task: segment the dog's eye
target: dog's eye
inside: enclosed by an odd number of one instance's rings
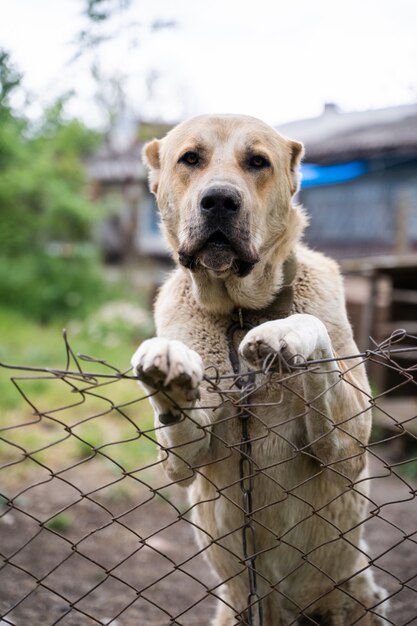
[[[195,152],[191,151],[187,151],[179,160],[179,162],[184,163],[187,165],[194,166],[198,165],[200,160],[199,155]]]
[[[249,158],[248,163],[249,167],[257,169],[262,169],[270,166],[270,163],[267,158],[261,155],[254,155]]]

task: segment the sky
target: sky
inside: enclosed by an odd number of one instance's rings
[[[33,95],[34,111],[65,91],[74,89],[75,95],[69,106],[70,114],[80,115],[92,124],[99,122],[101,113],[94,101],[96,86],[91,77],[90,67],[93,60],[98,63],[106,85],[113,76],[123,83],[129,109],[141,118],[162,119],[170,122],[201,113],[226,112],[253,115],[273,124],[320,115],[325,102],[335,102],[345,111],[372,109],[417,101],[417,0],[301,0],[148,0],[133,0],[130,10],[112,22],[111,28],[120,32],[96,51],[71,62],[77,49],[75,39],[86,23],[82,14],[83,0],[0,0],[0,45],[8,49],[15,63],[25,75],[24,85]],[[176,22],[175,28],[152,31],[149,26],[156,19]]]

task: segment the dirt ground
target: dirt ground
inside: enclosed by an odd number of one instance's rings
[[[109,473],[97,465],[84,465],[53,478],[44,473],[34,486],[20,494],[11,510],[5,506],[0,521],[1,552],[6,561],[0,571],[0,623],[20,626],[86,626],[92,624],[111,624],[115,626],[209,626],[216,601],[206,592],[217,585],[202,556],[198,555],[191,525],[177,517],[185,508],[184,493],[180,490],[170,492],[171,505],[148,487],[135,481],[126,489],[126,479],[114,478],[109,486]],[[392,594],[389,623],[398,626],[417,624],[417,502],[415,489],[393,475],[380,463],[372,462],[371,510],[378,512],[364,525],[377,580]],[[70,507],[48,528],[38,523],[45,522],[65,507]],[[89,497],[80,497],[80,490],[90,492]]]

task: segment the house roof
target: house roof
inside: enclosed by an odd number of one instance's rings
[[[106,183],[135,181],[146,179],[146,171],[141,159],[141,151],[144,144],[138,143],[130,149],[122,153],[117,153],[112,150],[107,148],[103,148],[88,161],[87,166],[88,174],[90,179]]]
[[[139,121],[127,111],[121,111],[118,119],[111,131],[106,141],[87,163],[88,172],[90,179],[106,183],[121,183],[146,179],[146,171],[142,161],[142,150],[145,143],[155,137],[163,137],[174,125],[158,122],[147,122]]]
[[[381,109],[344,113],[335,104],[327,104],[319,117],[291,122],[277,127],[278,131],[294,139],[302,141],[306,146],[306,162],[326,164],[331,163],[372,158],[388,154],[403,157],[417,157],[417,104],[404,105]]]

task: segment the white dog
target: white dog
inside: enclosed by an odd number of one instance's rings
[[[298,167],[303,151],[301,143],[281,137],[274,129],[255,119],[241,116],[202,116],[178,125],[161,141],[154,140],[145,146],[144,157],[150,172],[150,187],[157,197],[164,232],[178,266],[159,294],[155,312],[158,337],[143,342],[131,361],[153,405],[164,470],[172,480],[188,486],[198,540],[220,580],[225,582],[213,626],[259,623],[260,610],[264,626],[315,624],[336,626],[384,624],[383,591],[373,582],[360,532],[366,506],[366,445],[370,431],[369,388],[363,366],[358,362],[324,364],[319,368],[288,376],[284,385],[276,373],[269,379],[258,373],[247,425],[251,449],[252,487],[251,519],[256,538],[256,567],[257,595],[254,602],[247,598],[251,590],[242,543],[242,527],[246,510],[242,503],[240,461],[241,424],[231,403],[218,398],[218,410],[203,408],[217,404],[203,381],[204,368],[213,364],[221,375],[232,374],[228,331],[237,314],[254,328],[235,333],[241,362],[258,369],[266,359],[280,354],[292,363],[358,353],[345,310],[342,282],[335,262],[299,243],[306,220],[303,211],[291,202],[298,185]]]

